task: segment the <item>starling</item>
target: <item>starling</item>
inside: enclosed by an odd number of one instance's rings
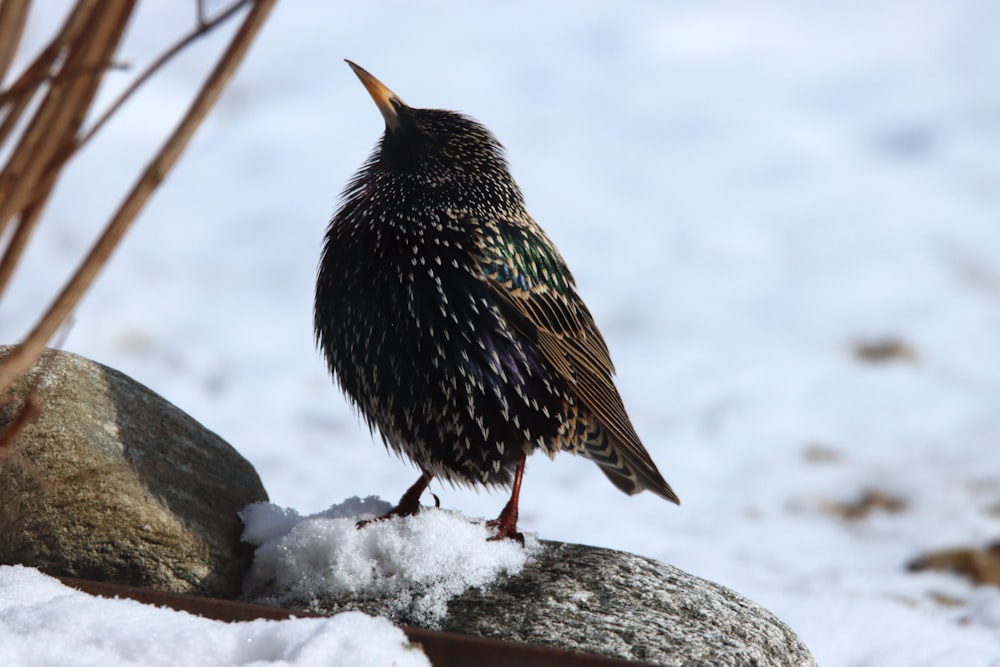
[[[630,495],[647,489],[674,503],[680,503],[639,440],[612,380],[614,370],[606,345],[560,253],[528,213],[498,140],[483,125],[457,112],[410,107],[366,70],[347,60],[385,119],[385,131],[375,150],[345,188],[340,206],[327,228],[318,274],[314,312],[315,337],[337,382],[373,431],[377,428],[387,448],[414,461],[423,474],[386,516],[415,514],[420,497],[435,475],[453,484],[512,487],[511,498],[493,525],[497,538],[523,539],[517,531],[518,498],[526,456],[538,448],[550,456],[566,450],[594,461],[617,488]]]

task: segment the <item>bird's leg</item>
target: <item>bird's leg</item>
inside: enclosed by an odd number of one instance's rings
[[[497,541],[503,539],[513,539],[524,547],[524,538],[522,533],[517,531],[518,507],[520,488],[526,460],[526,453],[522,453],[517,465],[513,482],[511,497],[496,520],[487,522],[488,527],[494,527],[498,530],[495,535],[488,540]]]
[[[360,528],[372,522],[385,520],[397,516],[411,516],[415,514],[420,510],[419,499],[428,486],[433,476],[425,471],[421,476],[403,495],[397,505],[383,515],[374,519],[365,520],[357,522],[357,527]]]

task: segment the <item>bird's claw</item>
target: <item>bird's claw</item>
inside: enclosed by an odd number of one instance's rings
[[[414,508],[405,508],[401,509],[400,506],[395,507],[385,514],[371,519],[360,520],[356,524],[356,528],[360,529],[370,524],[387,520],[397,516],[402,517],[412,516],[418,513],[420,509],[419,505]]]
[[[516,519],[512,521],[507,520],[507,517],[502,516],[497,519],[489,521],[485,524],[490,528],[495,528],[497,532],[486,540],[489,541],[500,541],[506,539],[515,540],[521,547],[525,547],[525,540],[522,532],[516,530]]]

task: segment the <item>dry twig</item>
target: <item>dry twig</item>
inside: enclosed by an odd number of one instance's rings
[[[60,32],[10,88],[0,94],[0,111],[4,114],[0,129],[0,139],[6,139],[34,96],[45,88],[45,95],[0,174],[0,230],[14,218],[18,224],[0,264],[0,293],[8,282],[59,173],[70,156],[103,125],[124,98],[119,99],[88,133],[78,137],[79,129],[101,77],[112,62],[112,56],[134,6],[133,0],[79,0]],[[139,211],[173,165],[232,75],[273,5],[275,0],[239,0],[211,20],[206,19],[200,2],[197,6],[198,27],[152,64],[125,93],[126,97],[183,47],[235,14],[242,6],[251,5],[245,19],[177,127],[138,179],[79,268],[23,341],[0,364],[0,392],[4,391],[38,359],[46,345],[82,297]],[[7,18],[0,10],[0,36],[7,30],[17,35],[15,18]]]

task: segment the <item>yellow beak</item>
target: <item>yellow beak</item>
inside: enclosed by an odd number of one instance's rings
[[[374,101],[385,120],[387,127],[394,130],[400,128],[400,122],[398,114],[398,107],[405,106],[404,102],[392,91],[367,71],[353,62],[345,59],[347,63],[358,77]]]

